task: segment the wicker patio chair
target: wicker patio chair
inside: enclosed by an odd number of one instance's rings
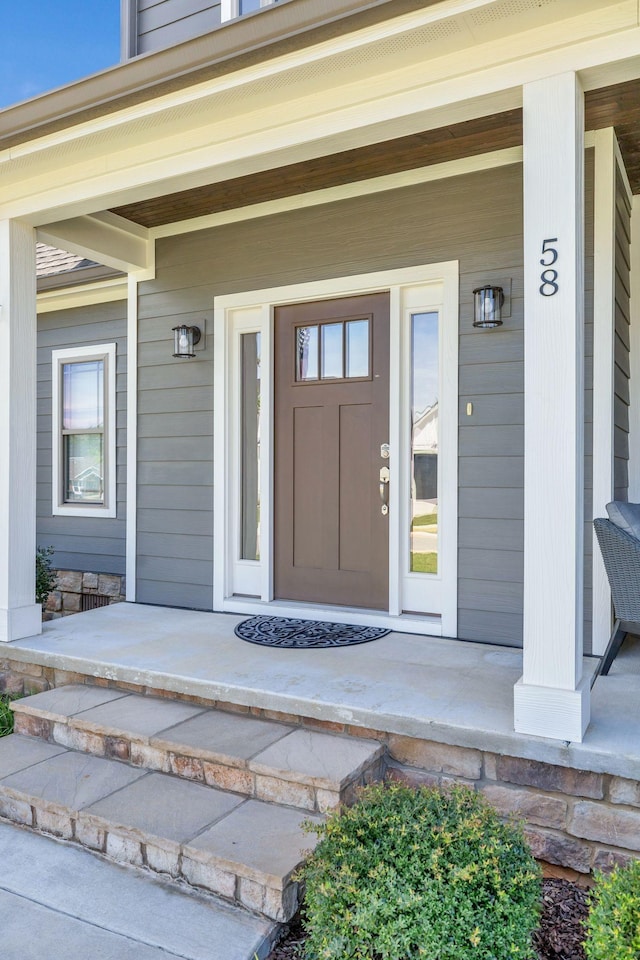
[[[599,518],[594,520],[594,526],[602,555],[611,590],[615,616],[615,622],[609,642],[601,662],[600,674],[607,675],[612,663],[618,653],[627,633],[640,635],[640,541],[607,519]]]

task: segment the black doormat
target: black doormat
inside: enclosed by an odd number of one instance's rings
[[[369,642],[380,638],[388,634],[390,630],[383,628],[347,625],[318,621],[308,621],[291,618],[264,616],[256,616],[239,623],[235,628],[235,634],[240,638],[249,642],[271,647],[311,649],[312,648],[341,647]]]

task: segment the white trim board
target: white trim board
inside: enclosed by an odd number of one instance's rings
[[[593,493],[592,518],[605,516],[605,506],[613,499],[614,487],[614,354],[615,332],[615,255],[616,175],[615,135],[612,128],[596,131],[594,183],[594,281],[593,304]],[[604,654],[609,638],[611,629],[611,591],[595,533],[592,529],[592,649],[595,654]]]
[[[443,533],[440,543],[440,617],[401,615],[400,583],[396,584],[401,536],[397,493],[392,492],[390,518],[390,607],[387,613],[364,612],[369,621],[429,635],[456,636],[457,628],[458,354],[458,262],[439,263],[246,292],[216,298],[214,305],[216,350],[214,360],[214,609],[237,612],[277,609],[295,610],[294,616],[320,617],[326,608],[283,602],[273,603],[272,574],[272,499],[271,480],[273,465],[272,420],[273,385],[272,368],[272,318],[275,305],[354,295],[389,289],[391,296],[391,360],[397,367],[390,380],[390,445],[392,458],[398,466],[402,455],[401,403],[399,395],[401,348],[399,333],[406,311],[416,312],[423,299],[419,288],[437,287],[442,289],[437,303],[441,313],[441,366],[446,363],[447,371],[441,370],[440,425],[443,483],[440,492],[439,514]],[[238,426],[233,414],[237,403],[238,384],[232,370],[239,332],[260,331],[262,335],[261,387],[264,419],[261,425],[261,504],[270,506],[261,530],[261,555],[266,562],[251,561],[255,570],[244,570],[256,599],[233,595],[233,579],[238,563],[248,567],[249,561],[238,561],[234,547],[238,538],[233,513],[238,478],[236,438]],[[336,619],[348,613],[329,606],[325,611]],[[230,330],[231,319],[235,321],[234,331]]]
[[[137,427],[138,385],[138,280],[131,274],[128,279],[127,318],[127,435],[126,497],[126,601],[135,602],[137,589],[137,478],[138,434]]]
[[[75,286],[64,287],[53,290],[43,291],[37,294],[37,310],[38,314],[71,309],[126,299],[127,295],[127,278],[113,278]]]
[[[223,23],[242,16],[250,16],[271,5],[278,0],[260,0],[260,10],[252,12],[251,14],[241,14],[240,10],[241,4],[241,0],[221,0],[221,19]]]
[[[593,428],[593,518],[606,516],[605,506],[614,498],[614,435],[616,272],[616,205],[617,173],[619,173],[631,205],[633,197],[615,133],[612,127],[595,132],[594,218],[594,263]],[[610,587],[596,536],[592,530],[592,652],[597,655],[604,654],[610,637],[612,625],[612,604]],[[633,472],[629,469],[630,486]]]

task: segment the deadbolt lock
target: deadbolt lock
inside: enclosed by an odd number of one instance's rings
[[[390,453],[390,447],[389,443],[382,443],[380,449],[380,455],[382,459],[389,459]]]

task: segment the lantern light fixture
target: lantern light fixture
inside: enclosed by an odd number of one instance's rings
[[[200,342],[201,336],[201,329],[197,326],[190,326],[183,324],[172,328],[174,339],[174,351],[173,356],[179,358],[193,358],[196,356],[194,347]]]
[[[474,316],[473,327],[489,329],[502,325],[502,307],[504,303],[504,292],[502,287],[488,284],[473,290],[474,302]]]

